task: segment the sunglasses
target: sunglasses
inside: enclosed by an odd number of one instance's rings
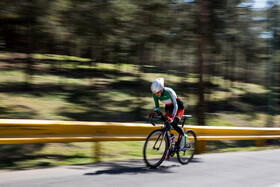
[[[156,94],[160,94],[162,91],[161,90],[155,93]]]

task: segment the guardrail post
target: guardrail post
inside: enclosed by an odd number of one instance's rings
[[[206,141],[204,140],[199,140],[197,141],[197,145],[196,152],[197,154],[204,153],[206,148]]]
[[[256,140],[256,145],[257,147],[261,147],[266,145],[266,140],[264,139],[260,139]]]
[[[99,162],[101,160],[100,158],[101,152],[101,148],[100,150],[101,145],[99,144],[102,144],[98,141],[96,141],[95,143],[94,141],[93,148],[93,157],[94,161]]]

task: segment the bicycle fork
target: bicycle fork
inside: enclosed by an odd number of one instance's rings
[[[170,136],[170,132],[169,131],[165,131],[161,134],[160,134],[155,142],[154,147],[153,145],[153,149],[158,151],[161,147],[166,135],[168,136],[169,144],[168,148],[167,149],[166,159],[170,158],[169,157],[169,156],[173,157],[175,153],[174,146],[172,144]],[[160,140],[160,144],[159,141],[159,139]],[[161,138],[161,141],[160,139]]]
[[[154,147],[153,145],[153,149],[158,151],[160,148],[162,144],[162,143],[164,140],[166,133],[167,132],[162,132],[164,133],[160,134],[155,142]],[[158,145],[159,140],[161,137],[162,135],[162,138],[158,147],[157,149],[156,147],[157,143]]]

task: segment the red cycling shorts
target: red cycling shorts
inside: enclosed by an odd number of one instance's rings
[[[181,120],[183,115],[185,111],[184,109],[178,109],[176,114],[175,117],[176,117],[180,120]],[[172,114],[168,112],[166,112],[165,115],[167,117],[172,117]]]

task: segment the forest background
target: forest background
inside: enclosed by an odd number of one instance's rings
[[[155,79],[164,76],[166,86],[172,87],[187,106],[187,113],[195,116],[189,123],[195,125],[212,125],[258,127],[280,127],[279,99],[280,74],[279,39],[280,9],[278,0],[268,0],[265,7],[258,9],[253,8],[252,1],[240,0],[145,0],[138,1],[126,0],[1,0],[0,8],[0,118],[99,121],[144,122],[154,106],[149,84]]]

